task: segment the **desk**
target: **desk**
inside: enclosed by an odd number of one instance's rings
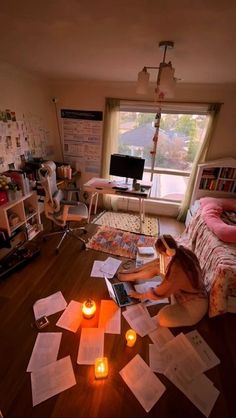
[[[121,183],[114,181],[109,181],[108,179],[98,178],[93,178],[83,185],[83,190],[91,194],[90,197],[89,209],[88,222],[89,224],[93,202],[95,202],[94,213],[95,215],[97,211],[98,198],[99,194],[108,194],[125,197],[134,197],[138,199],[139,201],[140,228],[140,232],[142,232],[142,225],[144,221],[145,217],[145,199],[149,197],[151,189],[152,184],[150,183],[141,184],[141,190],[133,190],[132,185],[128,185],[122,184],[128,188],[126,189],[117,189]]]

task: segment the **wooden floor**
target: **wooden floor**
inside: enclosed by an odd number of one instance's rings
[[[120,377],[119,372],[138,352],[148,364],[148,351],[149,337],[138,338],[135,347],[129,349],[125,346],[124,335],[128,325],[122,316],[122,335],[105,334],[105,355],[109,357],[110,373],[105,381],[95,381],[92,366],[79,366],[76,362],[79,343],[80,330],[75,334],[54,326],[61,314],[50,315],[50,325],[41,332],[63,332],[58,359],[70,354],[77,384],[71,388],[32,408],[32,401],[30,375],[26,370],[38,331],[34,326],[33,305],[35,301],[60,290],[68,302],[73,299],[81,302],[89,296],[99,304],[100,299],[109,299],[103,280],[91,278],[90,274],[94,259],[105,260],[108,256],[104,253],[81,249],[81,244],[71,237],[64,243],[59,255],[55,255],[56,237],[44,242],[41,235],[36,239],[41,249],[41,254],[29,264],[0,283],[0,410],[5,418],[23,418],[36,417],[40,418],[105,417],[158,417],[162,418],[203,417],[200,411],[163,375],[158,376],[167,389],[164,394],[148,414],[144,410]],[[235,416],[236,404],[235,394],[236,358],[236,315],[227,314],[220,317],[210,319],[206,316],[196,327],[172,329],[175,336],[181,331],[185,332],[196,328],[221,360],[220,364],[206,373],[220,392],[210,418],[230,418]],[[183,225],[163,216],[160,220],[160,232],[178,235],[183,229]],[[94,318],[83,322],[82,326],[92,327],[97,326],[98,314]],[[91,236],[96,229],[96,225],[89,225],[87,237]],[[157,308],[156,306],[151,309],[151,315]]]

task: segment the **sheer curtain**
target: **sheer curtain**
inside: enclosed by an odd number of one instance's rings
[[[102,158],[102,178],[109,178],[110,154],[117,152],[118,140],[119,129],[120,107],[120,99],[107,98],[105,106],[104,131],[103,141]],[[117,197],[109,195],[103,195],[103,202],[105,209],[115,209]]]
[[[221,105],[219,104],[212,104],[208,111],[208,117],[209,119],[205,136],[205,138],[200,148],[197,153],[192,165],[191,173],[189,179],[188,186],[183,200],[180,207],[179,214],[177,220],[184,222],[185,220],[190,203],[196,176],[198,164],[203,163],[206,161],[208,151],[213,133],[217,122],[217,116],[219,112]]]

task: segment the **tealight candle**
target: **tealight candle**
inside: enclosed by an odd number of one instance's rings
[[[83,303],[82,308],[82,312],[84,317],[88,319],[92,318],[94,315],[96,311],[96,304],[93,300],[89,299],[88,299]]]
[[[100,379],[98,378],[103,378],[107,377],[108,373],[108,361],[107,357],[103,357],[101,358],[96,358],[95,361],[95,378]]]
[[[126,333],[125,335],[127,343],[128,348],[129,347],[133,347],[135,343],[137,338],[137,334],[136,333],[133,329],[129,329]]]

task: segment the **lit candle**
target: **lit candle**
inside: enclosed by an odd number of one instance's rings
[[[89,299],[88,299],[83,303],[82,308],[82,312],[84,317],[88,319],[93,317],[96,311],[96,304],[93,300]]]
[[[135,343],[137,338],[137,334],[136,333],[133,329],[129,329],[126,333],[125,335],[127,343],[128,348],[129,347],[133,347]]]
[[[99,358],[95,359],[95,378],[100,379],[98,378],[103,378],[107,377],[108,373],[108,361],[107,357],[101,357],[103,358]]]

